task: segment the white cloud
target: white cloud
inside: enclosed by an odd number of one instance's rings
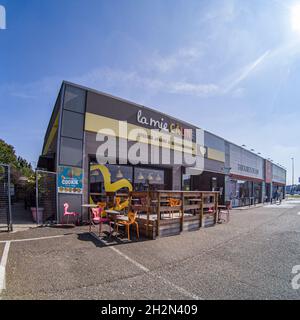
[[[180,67],[180,68],[192,65],[201,57],[202,52],[201,48],[193,47],[180,48],[177,52],[167,56],[163,56],[156,52],[154,53],[152,58],[149,59],[149,64],[153,67],[158,71],[163,73],[173,71],[177,68]]]
[[[111,90],[120,89],[120,90],[137,88],[149,91],[153,93],[163,92],[177,94],[185,94],[203,97],[208,97],[227,94],[232,91],[232,96],[236,98],[242,97],[246,88],[240,88],[234,89],[254,71],[265,59],[269,54],[269,50],[254,61],[239,70],[241,71],[228,77],[225,81],[221,79],[215,83],[211,82],[203,83],[194,81],[184,80],[173,81],[168,79],[164,80],[162,73],[168,71],[173,73],[171,79],[176,79],[176,67],[181,65],[185,66],[198,67],[200,72],[201,67],[194,61],[200,57],[200,50],[193,48],[181,48],[178,52],[171,56],[162,58],[156,60],[158,71],[153,75],[143,75],[143,72],[120,70],[109,68],[97,68],[81,75],[77,75],[69,77],[48,77],[31,83],[21,84],[10,84],[0,87],[0,92],[5,92],[13,96],[25,99],[34,99],[46,94],[48,95],[53,94],[57,90],[62,80],[66,80],[90,87],[105,91],[111,92]]]
[[[269,50],[264,53],[258,58],[257,59],[246,66],[242,68],[240,72],[224,86],[224,93],[227,93],[231,91],[244,80],[251,75],[251,74],[258,66],[262,64],[265,59],[266,59],[270,52]]]
[[[170,83],[167,87],[168,91],[172,93],[176,93],[189,94],[200,96],[208,96],[212,95],[219,94],[220,90],[220,89],[217,85],[213,84],[196,84],[185,82],[178,82],[176,83]]]
[[[199,96],[208,96],[217,94],[220,90],[218,86],[214,84],[202,84],[192,83],[185,81],[176,82],[170,81],[162,81],[162,80],[145,76],[141,76],[136,72],[128,72],[121,70],[116,70],[108,68],[100,68],[79,76],[72,77],[66,80],[90,87],[98,89],[101,91],[114,88],[136,88],[149,90],[155,92],[164,92],[180,94],[191,94]]]

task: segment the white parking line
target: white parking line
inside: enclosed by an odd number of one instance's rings
[[[192,299],[197,300],[205,300],[202,298],[198,297],[198,296],[193,294],[189,292],[183,288],[178,286],[161,276],[155,276],[160,279],[164,282],[168,284],[170,286],[174,288],[181,293],[186,296]]]
[[[143,271],[145,272],[149,272],[150,270],[136,261],[132,259],[114,247],[110,246],[110,250],[111,249],[127,260],[134,264],[135,266],[139,268]]]
[[[4,250],[2,256],[0,264],[0,295],[5,288],[6,290],[6,280],[5,276],[7,260],[8,260],[8,255],[11,242],[12,241],[7,241],[5,244]]]
[[[299,215],[300,215],[300,212],[296,213]]]
[[[100,239],[97,235],[92,232],[90,234],[96,239],[107,246],[109,248],[124,258],[146,273],[150,272],[150,270],[146,267],[141,264],[128,256],[113,246],[109,245]],[[150,275],[159,279],[163,282],[167,284],[175,289],[187,297],[188,297],[195,300],[204,300],[196,295],[189,292],[183,288],[176,285],[165,278],[159,275]]]
[[[10,250],[10,244],[13,242],[19,242],[32,241],[48,239],[53,238],[59,238],[64,236],[66,235],[56,235],[58,236],[53,236],[34,238],[20,239],[10,240],[0,241],[0,243],[5,243],[4,249],[1,260],[0,265],[0,293],[1,295],[2,291],[6,289],[6,266],[8,258],[9,248]],[[1,296],[0,298],[1,300]]]
[[[58,238],[66,236],[67,235],[58,235],[54,236],[40,237],[34,238],[30,238],[20,239],[8,240],[11,242],[19,242],[32,241],[43,240],[47,239]],[[0,241],[0,243],[5,243],[8,241],[6,240],[4,241]]]

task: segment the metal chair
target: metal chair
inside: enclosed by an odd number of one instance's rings
[[[231,201],[226,201],[225,204],[226,208],[224,210],[220,209],[219,208],[218,218],[218,222],[220,223],[224,222],[228,223],[230,219],[230,213],[231,205]],[[227,219],[222,219],[222,214],[224,214],[225,212],[226,218]]]
[[[136,229],[136,233],[138,240],[139,238],[139,228],[138,224],[136,220],[137,216],[137,212],[129,212],[128,215],[128,221],[121,220],[117,220],[116,224],[117,230],[118,233],[118,227],[120,226],[124,226],[127,232],[128,240],[130,240],[130,227],[131,225],[135,225]]]
[[[69,209],[69,205],[68,203],[64,203],[64,208],[63,221],[64,223],[64,219],[67,215],[67,224],[69,224],[69,217],[71,216],[76,217],[77,215],[77,223],[78,225],[78,220],[79,214],[75,212],[69,212],[68,209]]]
[[[91,208],[92,217],[90,217],[90,227],[89,231],[91,232],[91,230],[92,226],[96,227],[97,224],[99,227],[99,237],[101,234],[102,228],[102,224],[107,222],[109,226],[110,232],[111,234],[111,222],[109,218],[107,216],[102,206],[97,207],[99,208]],[[105,207],[105,204],[104,205]]]

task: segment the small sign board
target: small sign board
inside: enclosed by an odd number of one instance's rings
[[[82,168],[79,168],[67,166],[59,166],[58,169],[58,182],[57,184],[59,193],[81,194],[82,194],[83,184],[82,182],[83,178],[83,172]]]

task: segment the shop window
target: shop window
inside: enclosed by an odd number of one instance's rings
[[[111,181],[113,182],[117,181],[121,179],[126,179],[130,181],[132,184],[133,178],[133,167],[129,166],[127,166],[121,165],[123,166],[115,165],[107,165],[108,168],[111,174]]]
[[[159,189],[163,189],[165,185],[165,174],[164,170],[151,169],[145,168],[141,168],[135,167],[134,174],[134,186],[135,190],[140,191],[151,189],[152,190]]]
[[[260,183],[254,183],[254,188],[253,186],[254,194],[253,194],[255,201],[255,203],[260,203],[262,198],[262,184]]]
[[[90,195],[94,202],[102,201],[105,195],[104,181],[102,173],[98,169],[92,170],[90,169],[89,183],[90,185]],[[117,181],[121,179],[126,179],[132,183],[133,177],[133,167],[129,166],[107,165],[105,166],[109,169],[111,181],[112,183]],[[119,193],[128,192],[128,188],[118,190]],[[91,161],[90,166],[98,163],[92,162]]]
[[[217,179],[216,177],[212,177],[211,180],[211,190],[213,191],[217,191],[218,186]]]
[[[191,189],[191,175],[184,174],[182,180],[183,178],[182,183],[183,192],[184,191],[190,191]]]
[[[73,86],[67,85],[66,88],[64,102],[64,109],[81,113],[85,113],[85,106],[86,94],[85,90],[83,90],[79,88]]]
[[[106,165],[111,175],[111,182],[115,182],[121,179],[126,179],[132,183],[135,191],[142,191],[151,190],[164,189],[165,183],[165,174],[164,170],[151,169],[147,168],[142,168],[124,165]],[[104,182],[103,177],[99,169],[91,170],[90,171],[89,181],[90,185],[90,195],[94,201],[104,197],[105,193]],[[121,193],[129,191],[126,189],[117,191]],[[89,166],[96,164],[96,162],[91,162]]]

